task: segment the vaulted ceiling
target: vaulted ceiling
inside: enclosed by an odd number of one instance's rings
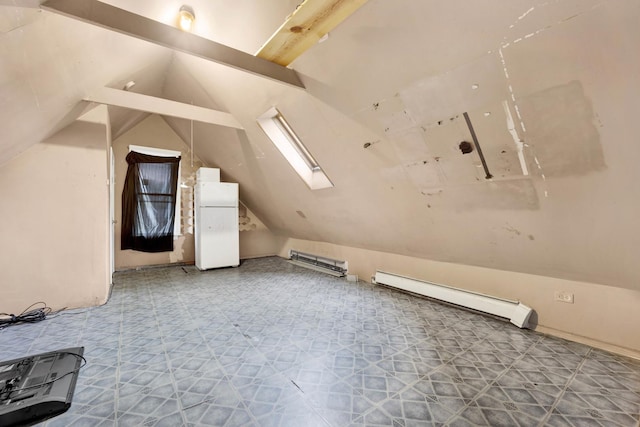
[[[0,5],[0,125],[0,165],[65,126],[91,105],[82,99],[98,87],[122,88],[129,80],[137,82],[131,91],[227,112],[236,118],[245,130],[201,123],[194,125],[195,154],[209,165],[221,167],[224,179],[241,183],[241,198],[273,231],[283,235],[446,261],[638,288],[632,249],[640,244],[638,231],[630,232],[640,190],[622,184],[638,176],[632,159],[640,150],[630,139],[639,126],[629,112],[637,110],[639,63],[637,56],[639,3],[634,0],[603,2],[596,0],[507,0],[369,1],[290,64],[306,87],[301,89],[37,8],[38,1],[2,0]],[[232,2],[196,0],[190,2],[197,16],[194,34],[254,55],[297,7],[299,0],[240,0]],[[255,119],[273,105],[279,107],[336,186],[330,190],[310,191],[257,126]],[[111,0],[103,2],[172,26],[181,1]],[[148,113],[111,106],[113,136],[118,137],[146,117]],[[465,111],[477,135],[492,179],[488,179],[477,151],[463,155],[458,144],[472,140]],[[189,141],[189,121],[165,116],[165,120],[185,141]]]

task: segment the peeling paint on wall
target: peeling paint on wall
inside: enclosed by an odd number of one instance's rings
[[[523,132],[526,132],[526,128],[524,124],[516,98],[514,90],[510,82],[510,78],[505,59],[501,48],[498,51],[504,74],[508,88],[511,99],[513,103],[516,114],[521,128]]]
[[[392,139],[393,146],[400,160],[404,163],[408,163],[413,162],[420,158],[428,158],[432,156],[432,154],[427,145],[423,133],[418,129],[414,128],[397,135]]]
[[[446,181],[444,173],[439,165],[434,162],[431,163],[427,162],[421,161],[403,165],[404,168],[407,175],[413,184],[418,189],[425,189],[440,186]]]
[[[531,6],[528,10],[518,17],[518,21],[522,20],[523,19],[530,13],[535,10],[535,7]],[[514,24],[513,24],[509,27],[512,28],[516,25]]]
[[[593,0],[589,2],[582,0],[579,5],[586,8],[578,12],[562,18],[554,22],[538,28],[530,32],[511,41],[507,41],[507,36],[505,36],[502,44],[502,48],[506,48],[513,44],[516,44],[522,41],[535,36],[552,28],[557,25],[565,23],[572,20],[581,15],[593,11],[608,2]],[[509,29],[512,30],[521,23],[523,19],[533,12],[538,10],[542,10],[546,7],[548,7],[562,2],[557,1],[550,1],[537,5],[537,7],[531,7],[521,15],[517,19],[514,23],[509,26]]]
[[[584,174],[603,169],[606,165],[598,131],[594,123],[594,115],[591,101],[586,97],[581,82],[573,81],[567,84],[544,90],[521,99],[522,109],[530,124],[527,133],[527,142],[533,149],[536,167],[543,179],[552,176],[567,176]]]
[[[258,219],[255,216],[242,202],[240,202],[238,211],[239,215],[239,231],[245,231],[266,230],[266,228],[262,222]]]
[[[505,112],[507,123],[507,128],[510,134],[512,135],[520,163],[523,175],[525,176],[529,175],[528,169],[526,163],[524,155],[524,142],[520,138],[516,129],[511,112],[509,106],[508,101],[504,100],[503,103],[503,107]]]
[[[510,179],[502,181],[484,181],[469,185],[448,187],[442,194],[443,203],[449,204],[455,208],[466,211],[479,209],[494,210],[536,210],[540,208],[536,189],[531,179]]]

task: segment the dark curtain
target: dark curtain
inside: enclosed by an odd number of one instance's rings
[[[161,157],[143,154],[132,151],[126,157],[128,168],[122,196],[122,220],[121,249],[132,249],[145,252],[164,252],[173,250],[173,235],[175,216],[176,197],[180,157]]]

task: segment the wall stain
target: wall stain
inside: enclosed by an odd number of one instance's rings
[[[521,232],[515,228],[507,224],[507,226],[502,228],[504,228],[504,229],[511,233],[513,233],[518,236],[522,235],[521,234]]]
[[[567,84],[550,88],[523,98],[519,105],[527,125],[527,142],[534,154],[536,161],[535,167],[546,176],[570,176],[586,174],[606,168],[599,132],[594,124],[598,122],[590,100],[586,97],[581,82],[573,81]]]
[[[430,190],[432,191],[426,190],[421,190],[421,192],[423,195],[431,197],[432,196],[436,196],[444,194],[442,189],[437,189],[439,190]]]
[[[376,140],[374,141],[366,142],[363,144],[363,148],[369,148],[371,146],[380,142],[380,140]]]
[[[423,161],[412,162],[414,163],[409,163],[404,165],[405,167],[410,168],[419,166],[423,166],[428,164],[428,161],[426,160],[421,160]]]

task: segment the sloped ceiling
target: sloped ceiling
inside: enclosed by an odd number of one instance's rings
[[[1,21],[12,23],[0,37],[0,49],[3,65],[0,69],[0,91],[3,101],[0,107],[0,120],[3,132],[0,148],[0,165],[30,146],[69,124],[87,106],[81,100],[87,91],[119,81],[149,66],[167,60],[170,52],[144,42],[131,39],[58,16],[29,9],[0,6]]]
[[[118,81],[111,82],[106,86],[117,88],[123,88],[130,82],[135,82],[134,86],[128,89],[128,91],[158,97],[162,97],[164,84],[169,71],[172,60],[172,53],[163,56],[156,61],[137,71],[128,74],[125,78]],[[109,106],[109,113],[112,129],[112,137],[114,140],[127,131],[146,118],[149,114],[145,112],[119,107]]]
[[[242,201],[273,231],[283,235],[433,259],[639,289],[640,275],[632,266],[640,238],[636,220],[640,190],[629,184],[639,178],[633,159],[640,149],[630,138],[640,130],[630,112],[640,109],[636,78],[640,70],[637,47],[640,6],[636,1],[561,0],[395,1],[371,0],[332,32],[328,40],[313,47],[291,64],[306,85],[306,92],[198,59],[52,15],[25,12],[18,27],[12,17],[23,9],[1,7],[3,28],[16,28],[1,35],[0,46],[10,65],[1,69],[0,93],[18,107],[1,106],[0,119],[9,132],[0,145],[0,164],[69,119],[84,91],[99,85],[117,87],[131,78],[141,82],[136,91],[230,112],[243,124],[244,131],[197,123],[194,128],[195,154],[209,165],[221,167],[224,179],[240,183]],[[254,54],[296,6],[298,1],[246,2],[191,2],[197,16],[196,34]],[[310,191],[257,126],[255,119],[273,105],[280,109],[336,186],[331,189]],[[181,2],[111,0],[111,4],[169,24]],[[458,144],[472,139],[462,113],[468,112],[494,179],[487,180],[477,152],[462,155]],[[165,117],[170,126],[189,144],[189,122]],[[141,117],[116,113],[115,132],[120,133]]]
[[[30,7],[15,7],[11,4],[33,6],[43,2],[35,1],[0,1],[0,53],[2,60],[0,71],[0,91],[3,101],[0,107],[0,124],[4,130],[0,148],[0,164],[4,163],[30,146],[69,124],[88,106],[81,99],[96,88],[105,86],[120,88],[131,79],[137,82],[132,91],[157,96],[162,94],[163,80],[172,55],[171,51],[153,44]],[[198,19],[194,30],[198,35],[209,38],[250,53],[257,51],[261,45],[295,7],[296,1],[282,1],[275,5],[244,0],[232,3],[200,1],[190,3],[197,11]],[[182,3],[171,1],[114,1],[104,2],[173,26],[177,12]],[[145,113],[112,109],[115,137],[145,118]]]

